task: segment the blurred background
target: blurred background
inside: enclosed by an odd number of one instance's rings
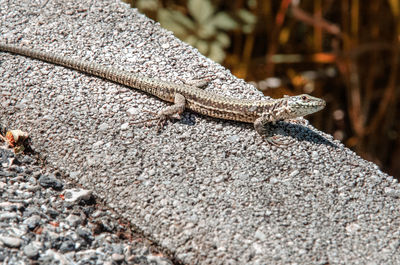
[[[312,124],[319,129],[331,134],[362,157],[379,165],[383,171],[400,179],[400,121],[399,115],[400,79],[399,61],[400,41],[400,0],[269,0],[125,0],[130,4],[174,33],[177,37],[195,47],[203,54],[230,69],[234,75],[253,84],[266,95],[273,97],[305,93],[324,98],[327,102],[327,106],[324,110],[309,117]]]

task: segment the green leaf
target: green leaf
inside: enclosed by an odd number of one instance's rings
[[[213,24],[211,23],[204,23],[206,24],[201,24],[196,32],[197,36],[201,39],[208,39],[213,37],[216,35],[217,31]]]
[[[138,0],[136,3],[136,7],[140,10],[153,11],[157,11],[158,5],[158,1],[156,0]]]
[[[201,24],[203,23],[207,23],[207,21],[212,15],[215,11],[215,7],[211,4],[210,0],[189,0],[188,2],[188,6],[189,12],[197,22],[197,23]]]
[[[180,12],[172,10],[166,9],[162,9],[158,11],[158,20],[162,26],[163,27],[174,32],[175,35],[181,38],[185,37],[188,33],[187,27],[190,26],[190,23],[194,24],[191,21],[187,23],[189,24],[184,25],[178,20],[182,20],[183,15]]]
[[[180,12],[175,10],[171,10],[171,19],[178,23],[182,26],[193,31],[195,30],[196,26],[194,21]]]
[[[229,15],[225,12],[220,12],[210,19],[212,20],[208,23],[210,23],[214,24],[217,28],[227,31],[232,30],[238,27],[238,23]]]
[[[216,41],[220,43],[221,47],[225,48],[229,47],[231,42],[229,37],[226,33],[220,32],[217,34]]]
[[[248,11],[244,9],[240,9],[237,14],[239,18],[242,22],[242,31],[245,33],[249,33],[253,31],[256,23],[257,22],[257,18],[255,15]]]
[[[199,52],[203,54],[203,55],[207,55],[208,49],[209,51],[209,46],[206,41],[200,40],[196,43],[195,47],[199,50]]]
[[[194,47],[195,47],[198,41],[198,38],[194,35],[191,35],[187,36],[187,37],[183,39],[183,41]]]
[[[252,8],[257,8],[257,0],[248,0],[247,3],[247,5],[250,7],[248,8],[254,9]]]
[[[256,23],[257,19],[257,17],[252,13],[245,9],[240,9],[237,14],[240,19],[246,24],[252,24],[252,25]]]
[[[242,28],[243,33],[247,34],[251,33],[254,29],[254,25],[243,25]]]
[[[220,63],[224,60],[226,55],[225,52],[218,42],[213,42],[210,47],[209,49],[208,57],[215,61],[216,62]]]

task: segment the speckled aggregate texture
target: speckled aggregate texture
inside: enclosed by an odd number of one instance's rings
[[[399,264],[400,225],[399,186],[396,180],[380,171],[377,166],[362,159],[326,134],[319,132],[309,125],[291,125],[286,127],[298,143],[288,148],[274,148],[261,139],[250,125],[213,119],[187,112],[183,116],[182,120],[170,123],[158,134],[153,128],[128,123],[151,118],[151,114],[142,110],[156,112],[168,104],[140,92],[107,81],[58,66],[6,53],[0,53],[0,121],[2,126],[29,132],[34,150],[47,158],[48,166],[60,170],[87,189],[94,190],[95,195],[164,248],[174,253],[176,259],[188,264],[363,264]],[[261,94],[245,82],[234,77],[225,69],[199,54],[196,50],[178,40],[169,32],[125,4],[114,1],[0,1],[1,22],[0,40],[106,64],[151,77],[177,82],[207,76],[212,82],[204,89],[235,97],[261,99]]]
[[[76,183],[72,183],[66,178],[62,179],[58,171],[47,172],[39,166],[40,162],[36,157],[21,154],[15,155],[12,149],[0,144],[0,265],[31,264],[49,265],[60,264],[102,264],[106,265],[125,264],[140,264],[169,265],[173,264],[166,254],[159,251],[150,241],[145,239],[142,235],[135,232],[126,220],[122,220],[111,210],[96,201],[91,190],[82,189]]]

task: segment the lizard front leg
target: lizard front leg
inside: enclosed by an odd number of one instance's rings
[[[254,123],[254,127],[258,134],[263,137],[269,137],[273,134],[271,134],[270,123],[274,124],[276,121],[276,119],[273,114],[263,114],[262,116],[256,119]]]
[[[294,143],[294,141],[284,141],[282,136],[280,136],[274,135],[273,130],[270,126],[276,123],[276,122],[280,120],[278,115],[274,113],[267,113],[269,114],[264,114],[260,117],[256,119],[254,123],[254,127],[258,134],[269,143],[276,146],[288,146]]]

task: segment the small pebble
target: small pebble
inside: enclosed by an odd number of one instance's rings
[[[29,259],[35,259],[39,254],[39,248],[32,243],[31,243],[27,245],[23,248],[24,255],[25,254]]]
[[[92,196],[92,192],[91,190],[79,189],[67,189],[69,190],[65,190],[65,201],[69,202],[76,203],[80,202],[82,200],[86,201],[90,200]]]
[[[8,213],[4,213],[0,214],[0,221],[2,221],[12,219],[17,218],[18,215],[16,214],[18,213],[12,212]]]
[[[46,188],[50,187],[56,190],[59,190],[63,188],[63,186],[62,182],[57,179],[53,176],[42,175],[39,179],[39,182],[42,187],[46,187]]]
[[[73,240],[67,239],[66,241],[62,242],[62,243],[59,249],[60,251],[60,252],[64,253],[72,251],[75,249],[75,244]]]
[[[75,227],[77,226],[82,222],[81,217],[73,214],[71,214],[65,219],[69,226],[70,225],[71,227]]]
[[[124,255],[117,253],[113,253],[111,257],[113,261],[117,262],[121,262],[125,259]]]
[[[40,216],[36,215],[32,215],[32,216],[24,220],[23,223],[27,225],[29,230],[32,230],[36,228],[39,224],[41,220]]]
[[[22,244],[22,240],[20,238],[5,236],[0,236],[0,240],[5,246],[13,248],[19,248],[21,245]]]
[[[40,163],[31,163],[30,159],[21,159],[21,164],[17,167],[9,168],[12,163],[6,162],[13,157],[13,153],[0,146],[0,159],[8,159],[0,167],[0,184],[0,264],[7,260],[6,264],[119,264],[123,262],[125,256],[121,253],[131,256],[143,249],[147,249],[146,253],[150,253],[147,243],[140,244],[133,248],[131,243],[121,240],[116,236],[119,232],[120,225],[114,213],[95,204],[85,205],[79,205],[80,201],[94,200],[91,190],[73,188],[62,191],[64,184],[55,177],[55,172],[45,174],[41,173],[41,168],[34,165]],[[142,258],[144,263],[148,264],[152,263],[152,257],[146,255]],[[25,173],[25,177],[14,174],[16,171]],[[173,264],[170,262],[164,262],[158,264]],[[27,188],[32,192],[27,196]],[[64,194],[64,199],[60,198],[60,194]],[[74,185],[66,183],[69,187]]]

